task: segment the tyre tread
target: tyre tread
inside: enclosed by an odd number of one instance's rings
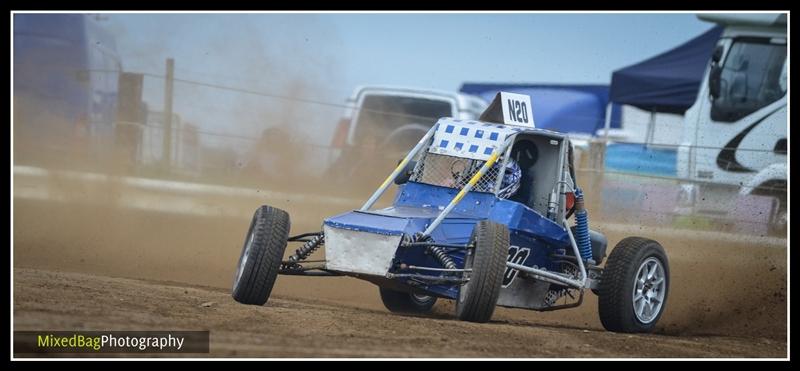
[[[253,263],[245,267],[240,280],[240,284],[235,286],[232,294],[235,300],[245,304],[262,305],[266,303],[275,284],[283,255],[287,245],[288,235],[290,228],[290,219],[288,213],[283,210],[269,206],[263,205],[257,209],[253,216],[252,229],[254,236],[253,246],[251,250],[252,257],[248,258],[248,262],[252,259]]]

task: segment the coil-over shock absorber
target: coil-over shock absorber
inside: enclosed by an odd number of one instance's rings
[[[307,257],[321,246],[324,241],[324,235],[321,233],[311,238],[306,242],[299,248],[295,252],[288,260],[293,263],[296,263],[307,258]]]
[[[576,188],[575,193],[575,213],[574,213],[576,220],[576,241],[582,260],[587,261],[592,260],[593,256],[589,234],[588,215],[585,207],[583,194],[581,188]]]
[[[446,269],[456,269],[455,263],[450,256],[446,253],[442,247],[430,245],[426,248],[426,252],[434,257],[434,259]],[[422,233],[417,233],[411,238],[411,242],[432,242],[431,236],[423,236]]]
[[[456,269],[456,265],[450,256],[445,252],[443,248],[436,246],[428,246],[428,251],[441,265],[447,269]]]

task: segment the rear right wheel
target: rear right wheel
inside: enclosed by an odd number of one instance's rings
[[[658,242],[640,237],[628,237],[619,242],[609,256],[601,277],[598,290],[599,298],[598,303],[600,320],[606,330],[627,333],[650,332],[654,329],[664,310],[669,287],[669,267],[666,253]]]

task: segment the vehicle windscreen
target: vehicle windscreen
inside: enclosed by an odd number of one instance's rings
[[[412,97],[377,95],[368,95],[364,99],[359,111],[353,137],[353,144],[360,147],[371,148],[381,148],[391,150],[406,151],[413,147],[416,143],[439,118],[453,116],[451,103],[447,101]]]
[[[786,95],[787,87],[786,83],[787,45],[771,43],[769,39],[752,38],[735,39],[722,67],[720,78],[720,96],[714,100],[711,109],[712,120],[720,122],[734,122],[772,103]]]

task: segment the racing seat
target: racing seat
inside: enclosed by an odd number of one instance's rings
[[[511,150],[510,157],[517,162],[520,167],[522,175],[520,182],[520,187],[516,193],[509,199],[526,205],[533,208],[534,183],[536,179],[535,174],[535,166],[538,159],[538,148],[533,142],[525,140],[520,140],[515,143]]]
[[[531,168],[521,168],[522,176],[519,191],[511,197],[509,199],[526,205],[532,208],[533,202],[533,193],[535,177],[535,170]]]
[[[543,215],[547,214],[548,205],[550,194],[557,185],[557,181],[560,175],[558,165],[561,154],[557,147],[551,144],[549,138],[525,134],[520,134],[514,144],[510,153],[511,158],[515,160],[521,169],[522,175],[520,187],[517,193],[508,199],[524,204]],[[573,182],[575,181],[572,147],[569,142],[567,160]]]

